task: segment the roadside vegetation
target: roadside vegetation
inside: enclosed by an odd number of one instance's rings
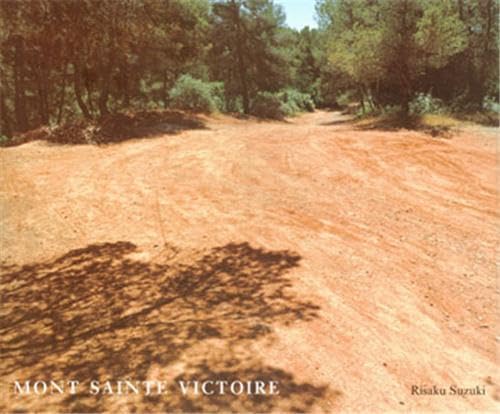
[[[77,1],[35,0],[28,2],[5,0],[0,3],[0,115],[0,144],[7,145],[13,136],[38,128],[50,129],[84,120],[91,123],[114,114],[176,110],[211,113],[215,111],[280,119],[317,108],[344,108],[360,118],[375,117],[411,127],[415,120],[429,114],[491,125],[498,125],[498,2],[494,0],[399,0],[316,0],[318,28],[297,30],[288,27],[282,7],[273,0],[149,0],[111,1],[83,0]]]

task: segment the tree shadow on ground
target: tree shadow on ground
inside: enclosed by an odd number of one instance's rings
[[[327,387],[298,382],[289,372],[267,365],[259,358],[256,346],[273,339],[273,324],[288,325],[297,321],[308,321],[317,317],[318,306],[292,293],[289,270],[299,265],[301,257],[289,251],[269,251],[252,247],[246,243],[232,243],[200,252],[183,252],[167,245],[162,259],[146,262],[137,259],[138,248],[129,241],[91,245],[72,251],[52,261],[23,266],[4,266],[0,280],[2,292],[1,349],[0,377],[4,384],[15,379],[35,379],[77,380],[86,385],[91,381],[167,379],[170,387],[168,396],[130,395],[120,399],[109,396],[90,396],[87,388],[75,395],[63,395],[51,406],[40,396],[24,396],[15,400],[17,405],[2,407],[8,411],[19,410],[38,411],[42,408],[68,412],[137,411],[141,412],[176,411],[307,411],[338,395]],[[174,388],[177,380],[279,380],[280,396],[240,396],[228,395],[206,396],[184,395]]]
[[[386,114],[368,118],[360,118],[358,121],[354,123],[354,128],[363,131],[372,131],[372,130],[393,132],[404,129],[422,132],[433,137],[446,138],[450,138],[452,134],[453,128],[451,125],[436,123],[438,124],[432,125],[428,124],[422,116],[415,115],[393,114]]]
[[[338,125],[349,124],[353,122],[353,118],[351,117],[347,118],[341,119],[335,119],[331,121],[320,123],[321,126],[334,126]]]
[[[13,146],[36,140],[41,140],[60,145],[77,144],[90,144],[99,145],[117,143],[132,139],[152,137],[165,134],[177,134],[185,130],[200,129],[207,129],[205,121],[198,115],[180,111],[167,110],[169,111],[145,111],[133,113],[119,113],[107,115],[98,119],[90,121],[82,119],[58,126],[55,128],[41,127],[16,136],[11,140],[7,141],[3,146]]]

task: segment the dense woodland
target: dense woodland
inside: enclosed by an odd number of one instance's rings
[[[173,108],[197,111],[217,111],[277,118],[317,107],[333,107],[358,101],[360,113],[395,111],[404,114],[429,111],[467,112],[495,110],[498,106],[498,0],[316,0],[318,28],[298,31],[287,27],[283,8],[273,0],[108,0],[1,0],[0,5],[0,74],[1,136],[5,137],[44,125],[52,126],[82,119],[94,120],[112,113]]]

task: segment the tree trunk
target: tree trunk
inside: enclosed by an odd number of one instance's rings
[[[168,106],[168,74],[166,68],[163,72],[163,89],[162,93],[163,103],[163,107],[166,109]]]
[[[0,112],[1,116],[0,135],[2,135],[6,136],[10,138],[12,135],[12,127],[8,113],[7,105],[6,104],[5,99],[5,95],[3,91],[0,91]]]
[[[25,91],[25,58],[24,39],[20,36],[16,36],[14,40],[15,48],[14,76],[15,98],[14,104],[15,106],[16,129],[22,132],[28,129],[28,122]]]
[[[43,65],[39,59],[38,63],[37,74],[38,103],[39,111],[39,115],[42,125],[47,125],[49,122],[48,101],[47,96],[47,77],[43,69]]]
[[[58,124],[60,124],[62,120],[63,110],[64,112],[64,106],[66,94],[67,71],[67,63],[65,62],[63,66],[63,75],[62,79],[61,92],[59,101],[57,117],[56,122]]]
[[[77,102],[79,107],[83,114],[86,119],[93,119],[82,97],[82,79],[81,70],[79,64],[74,63],[74,91]]]
[[[235,28],[238,72],[240,80],[241,87],[241,91],[243,103],[243,109],[245,114],[248,114],[250,112],[249,103],[249,97],[248,86],[245,62],[243,51],[243,45],[242,34],[239,5],[238,5],[233,0],[231,4],[233,20],[233,24]]]
[[[84,82],[87,99],[88,108],[90,113],[93,114],[96,112],[93,102],[92,97],[92,90],[90,78],[88,71],[85,72]]]
[[[404,116],[408,116],[409,112],[409,104],[411,100],[412,92],[412,87],[410,82],[408,78],[408,71],[404,63],[401,68],[399,77],[400,83],[400,88],[402,93],[401,100],[401,104],[402,112]]]
[[[108,61],[106,66],[101,66],[101,70],[99,74],[101,79],[100,86],[100,93],[98,101],[98,106],[101,117],[109,114],[109,110],[107,105],[110,91],[111,76],[115,60],[114,51],[115,46],[112,42],[109,46],[109,50]]]
[[[375,106],[372,97],[371,89],[370,87],[366,85],[363,85],[361,86],[364,96],[365,94],[366,100],[372,112],[373,111],[375,110]]]
[[[130,104],[130,100],[128,83],[128,68],[126,64],[127,63],[122,63],[121,68],[122,81],[123,95],[123,106],[125,109],[129,108]]]
[[[398,69],[398,76],[400,85],[400,89],[402,93],[401,98],[401,104],[403,115],[406,116],[409,114],[409,105],[412,93],[412,86],[411,81],[408,45],[411,44],[411,32],[408,20],[408,0],[402,0],[399,4],[401,8],[399,10],[401,25],[401,32],[402,36],[400,40],[399,49],[399,61],[397,69]]]
[[[109,114],[109,109],[108,111],[107,103],[109,95],[109,80],[108,76],[105,76],[101,85],[101,89],[98,101],[98,106],[101,117],[102,116]]]
[[[363,113],[364,115],[366,112],[365,101],[364,97],[364,93],[362,87],[360,86],[362,85],[358,86],[358,91],[360,95],[360,101]]]
[[[481,108],[486,92],[487,70],[489,62],[491,33],[493,24],[494,8],[493,0],[489,0],[483,3],[485,8],[485,13],[486,27],[483,34],[484,37],[482,47],[482,54],[478,70],[477,83],[473,96],[476,103]]]

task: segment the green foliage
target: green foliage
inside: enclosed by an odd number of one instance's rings
[[[259,92],[254,99],[252,103],[251,110],[251,114],[261,118],[276,119],[281,120],[287,115],[286,110],[280,97],[279,94],[270,92]]]
[[[428,114],[438,114],[444,112],[444,107],[443,102],[439,99],[435,98],[430,94],[418,93],[414,98],[409,104],[409,109],[411,114],[417,115]]]
[[[0,37],[2,44],[0,63],[1,92],[4,97],[2,122],[18,132],[44,124],[59,124],[77,117],[96,118],[110,112],[156,108],[167,105],[168,91],[177,77],[202,56],[208,43],[208,31],[209,0],[144,0],[103,2],[92,0],[67,1],[49,0],[35,0],[28,2],[7,0],[0,2]]]
[[[461,19],[457,3],[450,0],[435,1],[431,0],[359,0],[355,1],[339,0],[318,0],[317,9],[320,16],[320,24],[327,36],[327,51],[330,62],[350,78],[353,85],[358,89],[360,98],[372,106],[374,100],[384,100],[388,103],[398,103],[407,110],[411,97],[419,88],[419,79],[433,70],[441,69],[450,63],[453,57],[464,51],[467,46],[467,30]]]
[[[8,136],[4,135],[0,135],[0,147],[7,146],[8,146],[11,141],[11,140]]]
[[[383,107],[382,112],[385,116],[390,116],[388,117],[394,116],[394,117],[399,115],[402,113],[402,109],[400,105],[387,105]]]
[[[386,31],[380,17],[381,3],[371,2],[367,0],[359,0],[355,2],[342,1],[336,2],[332,0],[324,2],[329,17],[331,21],[326,30],[328,34],[328,51],[329,58],[338,68],[349,76],[356,82],[363,83],[369,83],[381,78],[385,72],[384,62],[385,56],[381,52],[384,45],[384,36]],[[327,17],[325,15],[324,20],[326,24]]]
[[[323,66],[326,62],[326,56],[322,47],[321,36],[317,29],[310,29],[306,27],[296,34],[295,60],[297,65],[297,68],[294,74],[295,78],[293,82],[298,90],[308,93],[313,96],[316,96],[318,91],[316,81],[321,75]]]
[[[423,13],[422,17],[417,20],[416,27],[416,31],[414,35],[416,49],[425,57],[417,62],[422,66],[426,66],[438,68],[444,66],[448,61],[450,57],[464,50],[467,44],[466,31],[465,26],[459,17],[458,11],[454,5],[450,0],[442,0],[438,2],[430,0],[422,0],[422,9]]]
[[[380,113],[379,109],[374,107],[368,106],[359,106],[352,111],[354,114],[356,118],[371,117],[369,116],[379,115]]]
[[[289,86],[299,91],[310,95],[315,105],[319,107],[332,107],[336,105],[336,96],[346,85],[347,76],[330,64],[325,46],[328,41],[328,37],[324,31],[306,27],[295,34],[295,43],[291,51],[294,56],[291,62],[296,67],[292,72],[292,79]]]
[[[252,102],[251,111],[252,114],[259,117],[271,119],[283,119],[284,117],[293,116],[300,112],[307,111],[314,111],[314,103],[310,95],[298,91],[294,89],[287,89],[280,92],[259,92]]]
[[[483,109],[490,112],[500,113],[500,104],[497,99],[494,98],[490,96],[486,96],[483,101]]]
[[[218,111],[223,112],[227,111],[227,106],[225,100],[225,90],[223,82],[209,82],[208,85],[210,89],[210,92],[216,108]]]
[[[319,29],[305,28],[299,31],[286,26],[283,10],[276,0],[121,0],[114,1],[3,0],[0,4],[0,133],[9,136],[42,125],[57,125],[83,117],[92,120],[113,112],[159,109],[173,104],[191,110],[241,112],[253,111],[277,118],[320,107],[344,105],[357,98],[363,113],[379,111],[388,105],[399,106],[403,112],[436,112],[441,106],[456,112],[498,111],[498,100],[489,97],[498,96],[499,84],[498,51],[498,0],[315,0]]]
[[[354,101],[355,97],[355,95],[352,90],[348,90],[341,92],[336,98],[336,103],[342,107],[347,107],[350,103]]]
[[[176,82],[169,93],[170,105],[175,108],[179,109],[211,113],[223,107],[223,100],[220,99],[223,95],[223,84],[219,83],[213,83],[205,82],[201,80],[192,78],[190,75],[182,75]]]
[[[293,66],[294,32],[284,26],[285,18],[282,8],[270,0],[250,0],[224,1],[213,2],[212,13],[212,28],[211,37],[212,45],[208,57],[212,79],[223,81],[226,88],[226,101],[229,108],[235,108],[237,100],[241,99],[243,111],[248,112],[250,108],[250,101],[261,91],[277,91],[288,85],[292,77]]]
[[[309,94],[304,93],[297,91],[299,90],[289,88],[281,92],[279,95],[283,103],[288,106],[288,112],[292,115],[298,112],[308,111],[309,112],[313,112],[315,108],[314,102]]]
[[[226,112],[232,113],[236,113],[240,114],[244,112],[243,104],[242,99],[240,96],[233,96],[229,94],[226,94],[225,99],[225,108]]]

